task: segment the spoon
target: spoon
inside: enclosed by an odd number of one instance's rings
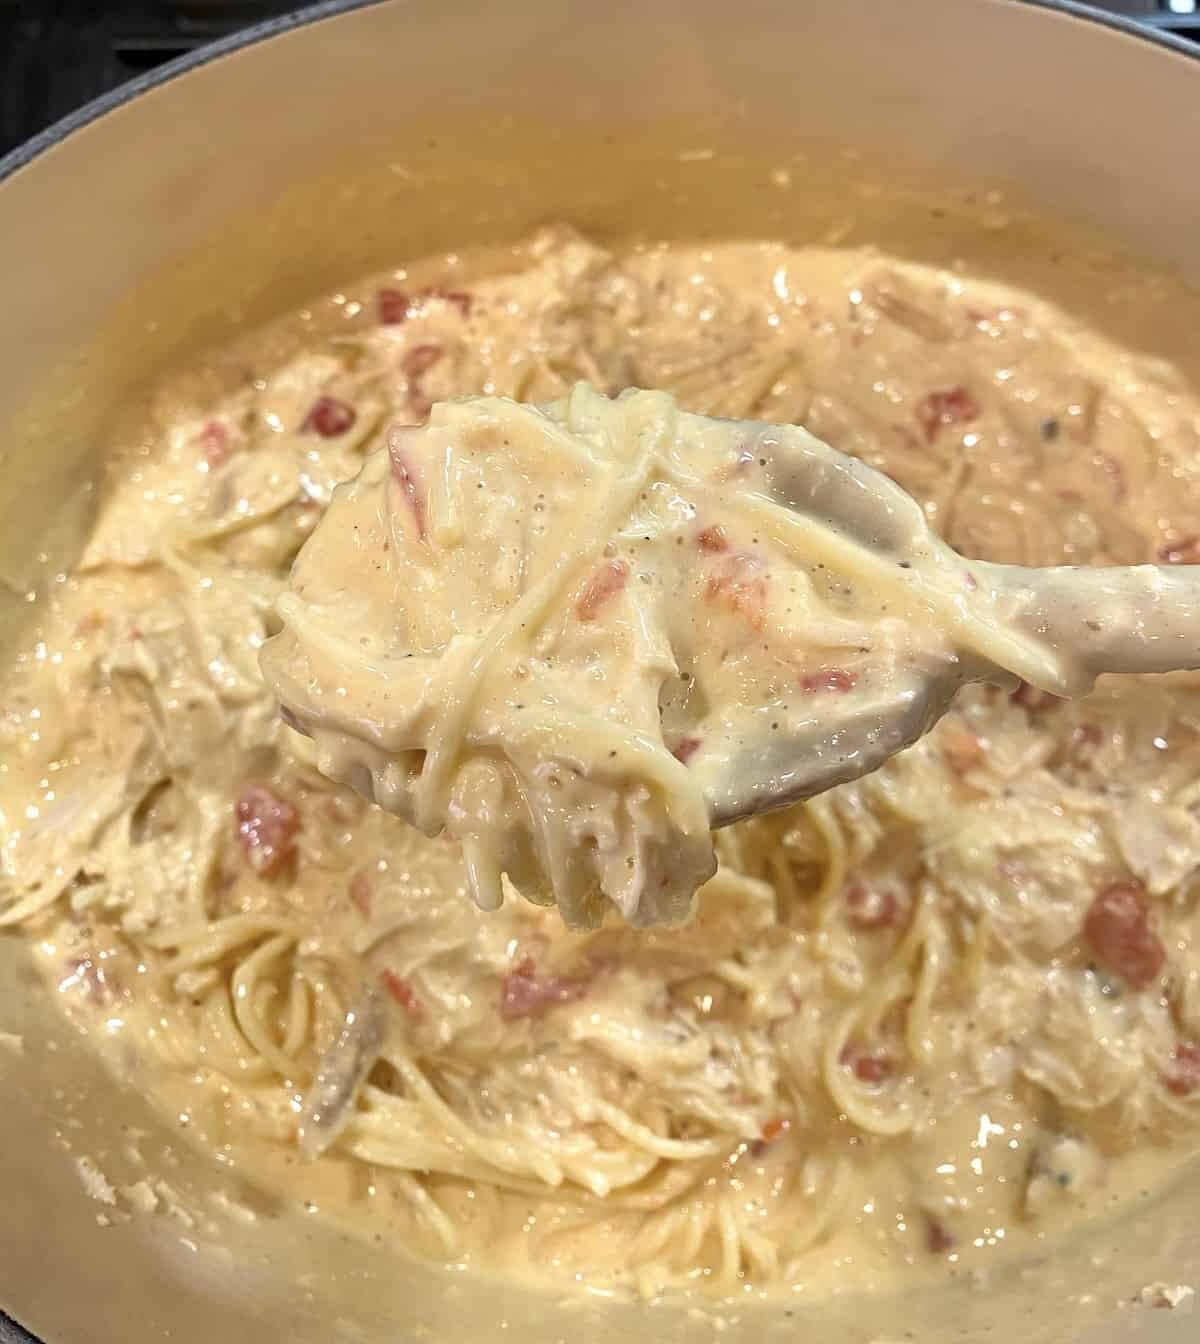
[[[949,707],[960,687],[975,680],[1012,687],[1015,678],[1069,699],[1084,695],[1103,673],[1159,673],[1200,668],[1200,566],[1026,567],[965,560],[934,534],[920,505],[888,477],[809,436],[777,430],[778,448],[766,460],[765,483],[772,499],[813,526],[864,549],[869,568],[890,565],[900,569],[918,619],[962,625],[976,655],[927,666],[919,677],[899,676],[874,696],[843,707],[832,720],[813,719],[805,731],[736,756],[710,796],[713,825],[719,826],[802,800],[870,772],[927,732]],[[970,576],[956,597],[936,578],[957,570]],[[989,640],[984,649],[971,639],[970,623],[1007,639]]]
[[[635,924],[679,920],[715,864],[709,829],[802,800],[873,770],[929,730],[966,682],[1025,683],[1059,696],[1083,695],[1101,672],[1141,673],[1200,668],[1200,567],[1022,568],[965,559],[934,534],[921,507],[890,479],[798,428],[686,414],[664,393],[630,390],[613,400],[580,383],[564,400],[538,408],[490,396],[437,405],[425,427],[395,427],[355,480],[342,487],[296,561],[289,590],[277,603],[283,631],[265,645],[261,662],[289,724],[314,739],[317,768],[433,835],[446,828],[462,845],[470,889],[485,910],[502,902],[505,876],[536,899],[552,893],[569,923],[595,924],[609,899]]]

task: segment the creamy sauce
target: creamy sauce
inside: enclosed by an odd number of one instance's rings
[[[5,688],[0,780],[4,923],[27,929],[65,1006],[112,1040],[115,1060],[191,1132],[267,1184],[403,1251],[545,1284],[821,1293],[977,1270],[1005,1251],[1025,1252],[1159,1180],[1194,1147],[1200,1124],[1200,957],[1196,945],[1198,691],[1193,677],[1103,683],[1087,700],[1066,704],[1035,690],[970,688],[932,734],[878,772],[789,811],[728,828],[692,921],[672,930],[564,929],[558,914],[516,899],[479,914],[458,845],[424,836],[319,775],[307,740],[280,724],[257,665],[295,554],[331,498],[398,421],[418,425],[436,400],[473,392],[550,403],[581,379],[611,393],[631,384],[666,388],[690,411],[795,423],[894,476],[948,541],[973,558],[1031,564],[1193,560],[1200,549],[1200,407],[1172,370],[1117,348],[1034,297],[859,251],[746,244],[652,247],[615,255],[557,231],[487,265],[452,259],[333,300],[284,363],[246,353],[239,385],[166,405],[151,434],[127,456],[78,569],[54,588]],[[319,1159],[300,1157],[304,1096],[363,995],[385,1005],[361,1084]]]
[[[925,684],[1016,669],[1046,690],[1070,684],[1069,661],[1002,619],[1000,594],[930,533],[918,506],[883,476],[831,450],[799,428],[687,415],[665,393],[630,390],[614,401],[579,383],[562,402],[535,408],[492,397],[436,405],[425,428],[394,428],[354,482],[337,491],[277,606],[286,630],[265,648],[262,666],[292,725],[315,738],[319,769],[433,835],[445,829],[462,845],[475,902],[485,911],[500,908],[504,881],[537,895],[548,890],[571,925],[599,925],[607,899],[634,925],[675,922],[691,913],[694,892],[717,868],[710,835],[715,800],[745,793],[770,758],[808,783],[789,782],[793,800],[866,772],[871,740],[887,732],[886,747],[908,745],[889,719],[926,725]]]
[[[1200,568],[1041,569],[968,563],[935,538],[918,505],[881,474],[819,442],[801,428],[684,414],[668,394],[630,389],[613,401],[580,382],[563,401],[539,408],[481,396],[433,407],[425,428],[395,427],[355,480],[340,490],[294,567],[290,591],[277,604],[286,629],[264,649],[263,669],[291,725],[315,739],[319,769],[435,836],[445,829],[462,846],[474,900],[485,911],[502,905],[504,883],[554,897],[569,925],[597,926],[609,901],[636,926],[680,921],[717,865],[708,834],[712,825],[803,799],[868,772],[931,726],[963,680],[991,680],[1011,689],[1018,673],[1045,693],[1091,690],[1097,670],[1193,669],[1200,658]]]

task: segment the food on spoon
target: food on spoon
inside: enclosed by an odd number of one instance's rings
[[[899,702],[914,735],[936,716],[924,708],[926,683],[1018,672],[1062,691],[1072,683],[1070,665],[1006,623],[995,591],[929,531],[917,505],[886,478],[831,450],[800,428],[688,415],[665,393],[630,390],[611,400],[581,382],[560,402],[534,407],[491,396],[439,404],[423,428],[394,428],[354,481],[342,486],[296,561],[289,590],[276,604],[284,630],[267,644],[261,660],[289,723],[314,738],[318,768],[432,835],[445,830],[463,846],[475,903],[487,911],[501,906],[503,878],[535,899],[555,899],[569,925],[596,926],[610,903],[634,926],[676,922],[690,914],[695,892],[717,867],[710,831],[716,804],[773,757],[821,756],[811,794],[874,767],[874,744],[889,732]],[[947,394],[938,403],[943,420],[965,399]]]

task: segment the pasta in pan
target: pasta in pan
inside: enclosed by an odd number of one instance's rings
[[[353,481],[341,487],[296,560],[277,609],[284,629],[264,647],[260,663],[288,724],[312,738],[319,770],[433,836],[445,831],[462,846],[473,900],[486,911],[503,904],[503,877],[536,900],[551,896],[569,926],[598,925],[610,905],[635,926],[680,922],[716,865],[710,829],[748,814],[765,775],[787,780],[790,803],[865,774],[929,726],[931,680],[957,677],[1013,684],[1020,673],[1050,692],[1084,691],[1094,679],[1082,663],[1012,621],[989,573],[946,547],[929,529],[919,505],[883,476],[793,427],[686,414],[665,392],[630,389],[611,399],[580,382],[560,402],[531,406],[496,397],[467,397],[433,407],[427,426],[394,430]]]
[[[1200,527],[1200,408],[1172,371],[1120,350],[1034,297],[861,251],[744,243],[609,250],[555,229],[504,255],[439,259],[324,302],[167,395],[123,455],[77,568],[52,584],[5,688],[0,786],[0,924],[31,938],[68,1011],[96,1025],[166,1112],[251,1174],[409,1253],[544,1283],[736,1292],[837,1287],[849,1263],[859,1288],[918,1273],[963,1272],[1104,1210],[1181,1161],[1200,1133],[1200,964],[1195,947],[1200,703],[1193,677],[1113,683],[1070,705],[1033,690],[970,689],[932,735],[875,774],[796,808],[718,833],[717,862],[690,921],[670,930],[637,930],[614,918],[567,930],[557,912],[514,899],[477,911],[459,845],[420,834],[320,776],[306,739],[279,721],[257,664],[293,559],[331,497],[398,424],[421,422],[435,400],[475,391],[550,402],[580,378],[606,390],[658,386],[699,412],[795,423],[893,475],[964,554],[1031,564],[1193,560]],[[316,1087],[337,1121],[307,1159],[300,1148],[305,1097]],[[322,1080],[322,1062],[338,1044],[346,1068]]]

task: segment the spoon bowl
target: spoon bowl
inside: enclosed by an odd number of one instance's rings
[[[607,897],[634,924],[685,918],[694,892],[715,868],[710,829],[799,801],[874,770],[929,730],[966,682],[1025,683],[1058,697],[1083,695],[1102,672],[1158,672],[1200,666],[1200,568],[1031,569],[970,561],[935,535],[921,507],[889,478],[794,426],[716,419],[681,411],[667,394],[629,389],[613,400],[580,383],[563,401],[536,407],[487,396],[436,405],[425,427],[392,427],[357,479],[342,487],[297,561],[279,611],[284,631],[265,646],[262,663],[289,724],[315,739],[318,768],[432,835],[445,829],[461,843],[476,901],[487,910],[501,904],[504,878],[527,890],[550,888],[571,923],[598,923]]]

